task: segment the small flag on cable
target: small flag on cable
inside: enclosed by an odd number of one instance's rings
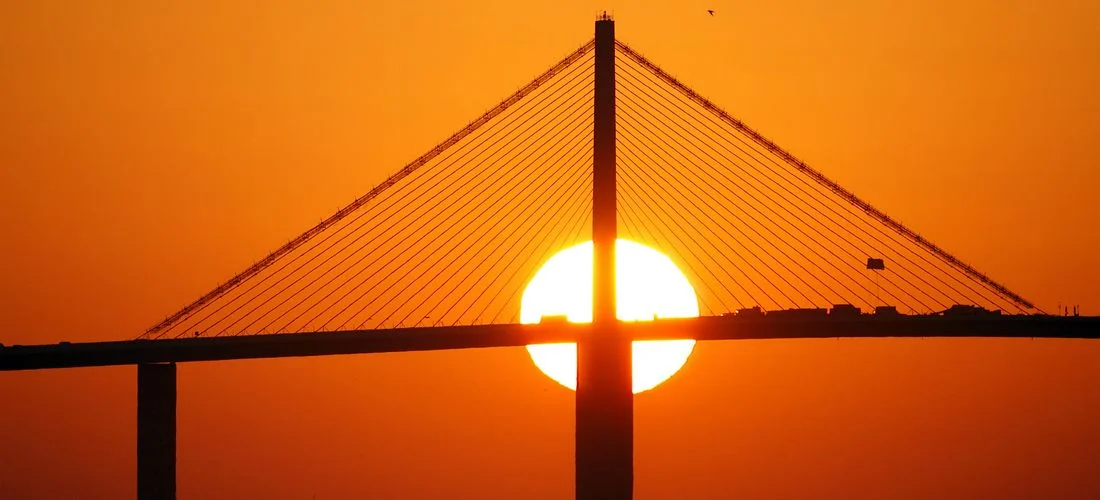
[[[868,270],[885,270],[885,264],[883,259],[879,258],[868,258],[866,265]]]

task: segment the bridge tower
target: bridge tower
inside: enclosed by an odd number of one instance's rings
[[[615,48],[614,21],[605,13],[595,22],[593,171],[593,323],[589,334],[578,339],[575,451],[576,495],[577,500],[614,499],[632,499],[633,477],[633,429],[632,342],[619,328],[616,313],[616,289],[615,242],[617,237],[615,83]]]

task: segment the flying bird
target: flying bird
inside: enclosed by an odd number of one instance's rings
[[[712,10],[708,9],[707,12],[710,16],[714,16],[715,14],[715,10]]]

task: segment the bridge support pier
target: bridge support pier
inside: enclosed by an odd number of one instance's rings
[[[139,500],[174,500],[176,496],[176,365],[172,363],[138,364],[137,395],[138,399],[137,432],[137,496]]]
[[[587,332],[591,339],[578,341],[578,379],[576,399],[576,500],[631,500],[633,492],[633,409],[631,349],[632,343],[615,324],[605,327],[596,326]]]

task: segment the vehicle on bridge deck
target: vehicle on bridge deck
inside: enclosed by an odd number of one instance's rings
[[[539,323],[540,325],[544,324],[553,325],[563,325],[568,323],[568,315],[547,315],[541,317]]]
[[[829,312],[829,317],[840,318],[849,318],[861,316],[862,312],[859,308],[851,304],[834,304]]]
[[[887,306],[876,306],[874,311],[874,315],[882,317],[887,316],[899,316],[901,315],[897,310],[896,306]]]
[[[737,312],[721,314],[723,315],[721,316],[745,318],[760,318],[764,316],[764,313],[759,306],[754,306],[747,308],[740,308],[735,311]]]
[[[794,309],[785,309],[773,311],[769,311],[767,314],[768,317],[798,319],[814,319],[828,317],[828,310],[823,308],[796,308]]]
[[[974,305],[955,304],[940,313],[944,316],[956,317],[963,316],[1000,316],[1003,312],[999,310],[990,310]]]

